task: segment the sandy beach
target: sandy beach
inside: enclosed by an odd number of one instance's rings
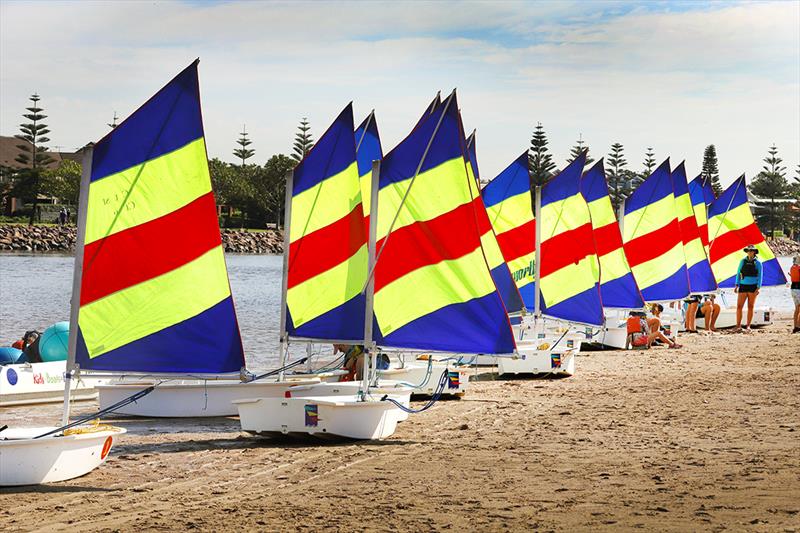
[[[253,438],[239,431],[237,419],[203,419],[172,421],[120,419],[116,422],[129,430],[104,465],[83,478],[48,486],[0,489],[0,528],[4,531],[259,530],[269,531],[590,530],[600,529],[800,531],[800,335],[788,335],[789,321],[785,320],[748,335],[683,336],[684,348],[629,352],[597,352],[580,355],[575,377],[556,381],[483,379],[472,383],[465,399],[443,402],[401,424],[393,437],[383,442],[326,444]],[[0,419],[46,424],[54,421],[59,406],[0,410]],[[88,412],[97,406],[85,402],[77,411]]]

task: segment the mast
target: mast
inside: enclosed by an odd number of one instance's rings
[[[293,171],[289,171],[286,176],[285,195],[284,221],[283,236],[283,259],[280,312],[279,337],[280,360],[279,367],[281,369],[278,376],[278,381],[283,381],[285,376],[282,369],[286,364],[288,345],[288,338],[286,329],[287,313],[288,268],[289,263],[290,232],[293,183]]]
[[[371,362],[376,381],[377,379],[377,351],[373,337],[374,293],[374,275],[370,275],[367,282],[365,297],[364,334],[363,377],[361,400],[365,402],[370,383],[370,377],[369,366]],[[371,214],[369,228],[368,253],[368,272],[372,273],[375,267],[376,259],[377,213],[377,205],[379,194],[380,168],[380,161],[376,160],[372,162],[371,189]]]
[[[79,193],[79,200],[77,216],[77,236],[76,240],[72,292],[70,308],[70,321],[66,367],[64,378],[64,400],[62,420],[62,426],[69,424],[70,410],[70,397],[73,368],[77,377],[79,369],[75,363],[78,331],[78,320],[80,305],[80,297],[83,268],[89,186],[91,177],[93,154],[93,144],[90,143],[83,148],[82,171]]]
[[[535,231],[535,276],[534,309],[534,318],[536,322],[541,318],[542,312],[540,303],[541,291],[541,278],[540,274],[541,270],[541,185],[536,185],[534,191],[534,209]]]
[[[624,219],[625,199],[622,199],[618,208],[618,218],[620,229],[620,233],[623,240],[623,246],[624,244]]]

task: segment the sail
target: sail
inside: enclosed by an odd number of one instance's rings
[[[287,289],[287,332],[290,336],[320,340],[362,340],[364,335],[365,298],[363,292],[367,277],[367,232],[364,221],[354,135],[352,104],[349,104],[294,170],[293,178]]]
[[[441,104],[441,95],[438,90],[437,93],[415,125],[412,131],[418,128],[427,118],[431,116],[434,112]]]
[[[509,320],[486,263],[480,237],[486,230],[479,225],[478,210],[484,209],[480,198],[472,195],[474,181],[468,174],[463,131],[454,92],[448,99],[416,127],[408,137],[383,158],[381,165],[377,228],[377,260],[374,279],[375,341],[383,346],[467,353],[512,353],[515,347]]]
[[[528,155],[527,150],[482,189],[482,197],[499,246],[526,307],[530,311],[534,311],[535,251],[535,225],[530,188],[530,180],[528,166]]]
[[[355,137],[359,175],[362,198],[362,207],[367,223],[369,219],[371,196],[371,180],[372,162],[376,160],[380,160],[383,156],[382,148],[374,111],[357,127],[354,133]]]
[[[485,208],[476,212],[479,219],[479,225],[486,229],[481,236],[481,240],[487,262],[494,282],[502,298],[507,311],[512,314],[521,312],[524,307],[524,303],[497,241],[497,237]],[[475,147],[475,131],[465,141],[470,165],[466,168],[470,176],[472,193],[473,197],[481,196],[479,188],[478,169]]]
[[[716,291],[717,286],[701,238],[691,200],[683,161],[672,173],[673,191],[683,245],[689,280],[690,291],[695,293]]]
[[[228,279],[208,165],[201,113],[197,60],[94,146],[88,193],[75,360],[85,370],[174,373],[238,373],[244,365],[243,350]]]
[[[647,301],[664,301],[682,299],[689,294],[688,276],[670,175],[669,160],[668,158],[638,187],[626,201],[624,206],[623,237],[625,253],[643,297]]]
[[[777,259],[765,240],[753,217],[747,198],[745,178],[743,174],[729,186],[709,208],[710,261],[717,282],[720,287],[729,288],[735,286],[735,278],[740,260],[745,256],[743,248],[750,244],[755,245],[759,252],[758,257],[762,263],[762,286],[782,285],[786,283],[786,279]]]
[[[634,309],[643,307],[644,302],[627,261],[623,247],[621,234],[610,198],[604,168],[602,157],[593,167],[584,174],[581,180],[581,191],[589,207],[591,218],[595,248],[599,263],[600,289],[603,306],[609,308]]]
[[[705,180],[701,174],[688,183],[688,188],[693,210],[695,215],[696,222],[702,243],[708,256],[708,247],[709,243],[707,209],[709,204],[706,201]]]
[[[540,234],[541,250],[540,256],[541,264],[540,271],[541,295],[544,305],[542,312],[547,315],[565,320],[596,325],[603,325],[604,317],[599,289],[599,276],[595,265],[597,261],[589,207],[580,190],[581,178],[586,156],[585,151],[541,188]]]

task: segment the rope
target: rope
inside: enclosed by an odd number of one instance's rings
[[[387,401],[392,403],[404,412],[411,414],[420,413],[429,409],[438,401],[443,393],[444,389],[448,382],[448,371],[446,368],[442,374],[437,385],[436,389],[428,402],[425,403],[421,408],[417,409],[406,407],[396,400],[388,397],[388,395],[384,395],[381,399],[381,401]]]
[[[67,430],[71,428],[113,412],[138,400],[144,397],[150,393],[163,382],[156,384],[139,391],[131,396],[116,403],[91,415],[85,416],[73,422],[45,433],[33,438],[38,439],[44,437]]]
[[[273,376],[279,373],[297,366],[301,365],[307,361],[308,357],[305,357],[298,360],[288,364],[282,367],[265,373],[254,377],[247,382],[250,382],[258,380],[268,377]]]
[[[416,385],[414,384],[403,382],[399,382],[403,385],[416,389],[424,387],[429,381],[430,377],[432,373],[432,356],[428,355],[428,363],[425,377],[423,378],[422,382]]]

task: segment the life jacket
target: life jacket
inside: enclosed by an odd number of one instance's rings
[[[754,258],[752,261],[745,257],[740,270],[740,279],[744,279],[746,277],[754,277],[758,275],[758,272],[756,268],[756,261]]]
[[[628,317],[626,326],[627,330],[627,334],[630,335],[636,333],[642,333],[642,328],[641,319],[638,317]]]
[[[24,340],[20,339],[21,340],[18,340],[12,344],[12,347],[20,350],[24,350],[25,346],[25,344]]]
[[[793,265],[790,269],[790,278],[792,283],[800,283],[800,265]]]

